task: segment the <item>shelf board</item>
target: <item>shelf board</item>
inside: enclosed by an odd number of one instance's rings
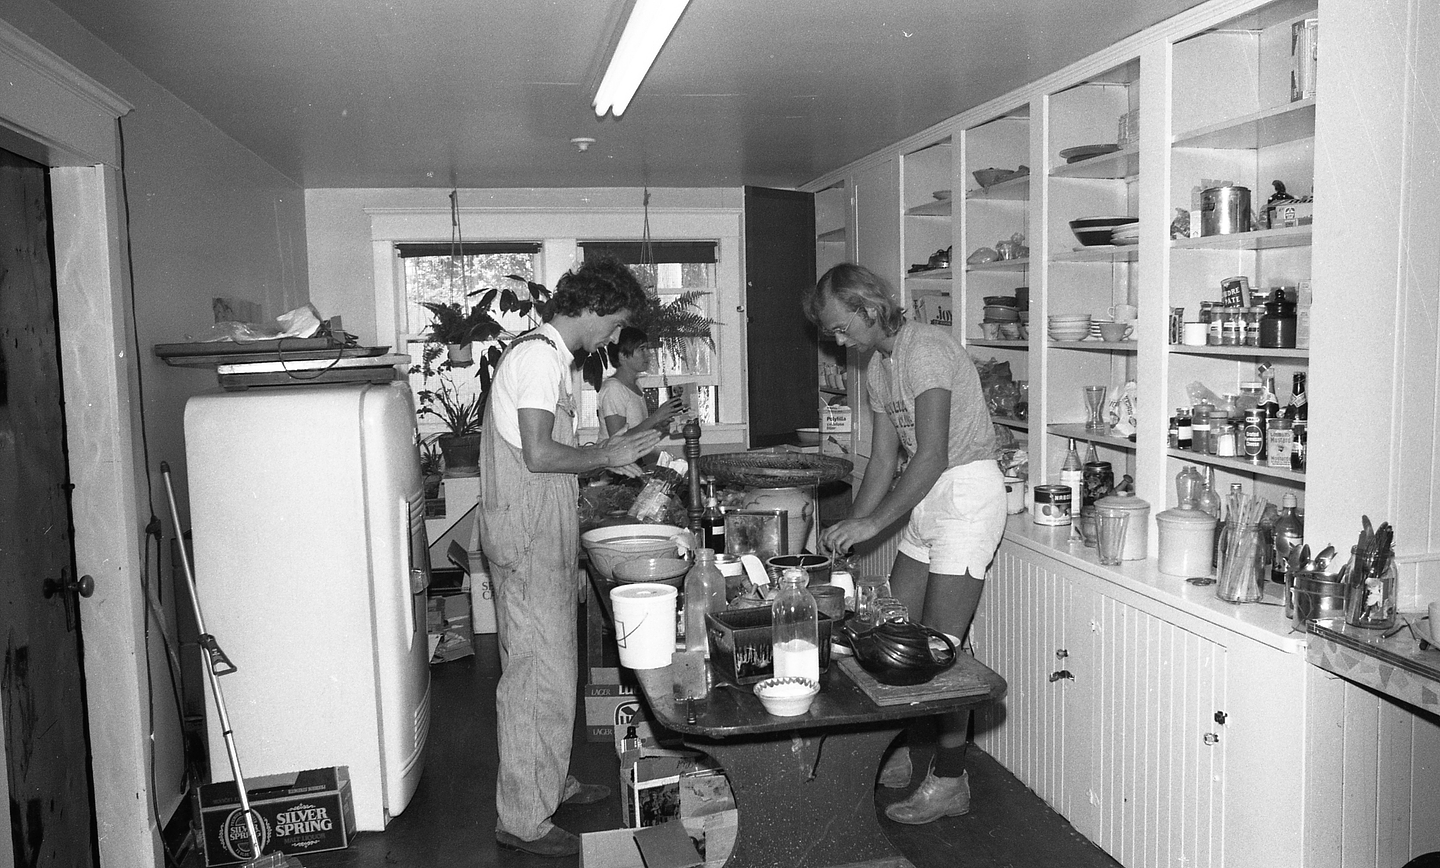
[[[966,272],[978,272],[991,271],[1002,272],[1023,271],[1029,268],[1030,257],[1006,260],[1002,260],[966,266]]]
[[[966,199],[972,201],[1023,201],[1028,199],[1030,182],[1029,174],[1010,179],[987,188],[974,188],[966,192]]]
[[[1050,434],[1082,441],[1111,446],[1128,450],[1135,450],[1136,443],[1127,438],[1108,432],[1091,431],[1087,429],[1084,423],[1053,423],[1046,427]]]
[[[1312,225],[1297,226],[1238,233],[1171,240],[1172,249],[1220,249],[1227,250],[1242,249],[1253,250],[1307,246],[1311,243]]]
[[[848,394],[846,389],[840,389],[824,386],[819,386],[818,389],[821,394],[844,396]]]
[[[1223,122],[1199,128],[1177,135],[1173,142],[1174,147],[1185,148],[1252,150],[1314,137],[1315,123],[1315,98],[1300,101],[1262,110]]]
[[[908,290],[910,294],[914,296],[935,297],[949,297],[951,294],[949,286],[931,286],[922,284],[913,287]]]
[[[1029,346],[1028,340],[1020,339],[988,339],[979,338],[966,340],[967,346],[1028,350]]]
[[[1065,163],[1052,168],[1050,173],[1053,178],[1117,179],[1128,179],[1138,175],[1139,163],[1138,147],[1130,147],[1119,151],[1072,163]]]
[[[904,212],[905,216],[932,217],[948,217],[952,215],[952,199],[946,198],[924,203],[908,208]]]
[[[1017,431],[1028,433],[1030,429],[1029,421],[991,415],[992,422]]]
[[[1052,254],[1049,258],[1051,262],[1062,263],[1085,262],[1130,262],[1137,261],[1139,257],[1139,245],[1096,245],[1077,248],[1073,250]]]
[[[1137,352],[1137,342],[1133,340],[1110,342],[1104,341],[1098,338],[1087,338],[1082,340],[1066,341],[1049,340],[1049,345],[1056,349],[1068,349],[1090,351],[1112,352],[1116,351],[1133,353]]]
[[[1200,346],[1170,345],[1171,354],[1219,357],[1308,359],[1309,348],[1262,348],[1243,346]]]
[[[819,232],[816,237],[817,242],[844,242],[846,235],[846,229],[843,227]]]
[[[920,272],[907,273],[905,277],[905,281],[926,280],[943,280],[947,281],[952,280],[953,273],[951,268],[947,268],[933,269]]]
[[[1263,464],[1253,464],[1244,459],[1214,456],[1179,449],[1169,448],[1166,453],[1171,457],[1191,462],[1258,476],[1284,480],[1304,484],[1305,473],[1287,468],[1269,467]]]

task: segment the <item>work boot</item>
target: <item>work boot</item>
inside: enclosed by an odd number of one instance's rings
[[[922,825],[930,823],[944,816],[960,816],[969,812],[971,797],[967,771],[957,778],[942,778],[928,772],[920,787],[908,797],[887,807],[884,812],[888,818],[900,823],[912,825]]]
[[[908,746],[902,745],[891,752],[884,762],[878,778],[879,784],[884,787],[894,789],[904,788],[909,785],[913,775],[913,769]]]
[[[509,833],[497,830],[496,839],[499,846],[508,849],[520,851],[543,857],[558,857],[573,856],[579,854],[579,838],[573,834],[558,827],[553,827],[541,838],[531,841],[525,841]]]

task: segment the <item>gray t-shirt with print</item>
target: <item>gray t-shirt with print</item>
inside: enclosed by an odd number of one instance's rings
[[[973,360],[948,329],[906,321],[897,335],[894,351],[888,358],[877,351],[867,367],[867,382],[871,411],[885,413],[896,429],[907,458],[914,456],[917,447],[915,435],[915,396],[934,388],[946,389],[951,393],[947,467],[956,467],[979,460],[995,458],[996,444],[993,427]]]

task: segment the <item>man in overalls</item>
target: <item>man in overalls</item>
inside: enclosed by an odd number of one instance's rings
[[[572,363],[608,343],[647,302],[641,287],[626,266],[611,260],[585,264],[562,277],[551,300],[551,319],[513,342],[499,362],[490,394],[482,443],[479,517],[482,547],[492,570],[502,671],[497,690],[499,763],[496,798],[498,843],[503,847],[554,858],[578,853],[578,837],[554,825],[550,818],[562,802],[584,805],[607,797],[608,787],[582,784],[568,774],[576,709],[577,669],[578,475],[603,468],[638,477],[637,460],[656,446],[661,434],[653,430],[618,435],[591,446],[577,447]]]

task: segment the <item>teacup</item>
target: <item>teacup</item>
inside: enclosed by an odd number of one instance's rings
[[[997,322],[982,322],[980,325],[982,330],[983,338],[987,340],[995,340],[999,338],[1002,324]]]
[[[1116,342],[1124,340],[1129,336],[1133,329],[1133,323],[1123,322],[1103,322],[1097,323],[1102,339],[1107,342]]]
[[[1138,315],[1138,309],[1135,305],[1125,304],[1119,304],[1108,308],[1107,312],[1114,321],[1119,322],[1130,322],[1135,320]]]

